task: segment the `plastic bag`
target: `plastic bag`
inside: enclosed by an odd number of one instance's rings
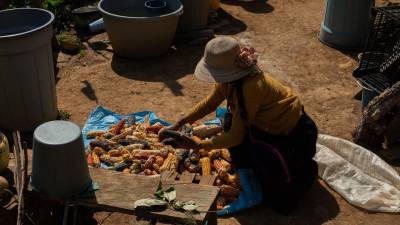
[[[375,154],[368,150],[349,141],[327,135],[319,135],[317,147],[317,153],[315,157],[319,168],[319,176],[333,189],[350,203],[356,206],[375,212],[381,212],[400,213],[400,176],[393,168]]]

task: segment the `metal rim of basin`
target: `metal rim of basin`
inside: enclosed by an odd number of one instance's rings
[[[50,11],[38,8],[13,8],[15,9],[0,10],[0,15],[3,13],[11,11],[39,11],[45,13],[47,13],[50,17],[50,18],[46,23],[35,28],[27,31],[9,35],[5,35],[1,36],[0,34],[0,39],[13,38],[20,36],[22,36],[36,32],[47,27],[54,22],[55,18],[54,14],[51,12]]]
[[[99,9],[102,13],[112,17],[114,17],[126,19],[130,19],[141,20],[141,19],[146,20],[151,20],[151,18],[160,18],[172,16],[179,16],[183,14],[183,4],[181,4],[179,8],[177,10],[170,13],[157,16],[147,17],[136,17],[124,16],[116,14],[111,13],[107,11],[102,8],[102,3],[107,0],[102,0],[98,3],[98,7]]]

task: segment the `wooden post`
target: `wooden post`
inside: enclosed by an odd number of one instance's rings
[[[20,134],[17,130],[16,132],[13,132],[14,148],[14,155],[16,163],[15,162],[14,175],[15,181],[18,199],[18,208],[17,221],[17,225],[22,225],[23,223],[23,219],[25,214],[24,199],[24,193],[27,187],[27,181],[26,183],[27,175],[27,168],[28,160],[27,147],[25,143],[23,150],[21,144]]]

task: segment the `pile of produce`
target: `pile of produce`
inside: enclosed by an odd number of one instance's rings
[[[240,183],[231,164],[231,157],[228,149],[215,149],[210,151],[176,148],[170,142],[170,138],[161,137],[157,134],[164,126],[158,123],[151,126],[147,120],[143,123],[137,123],[133,120],[128,120],[122,119],[116,124],[112,126],[106,131],[91,131],[87,133],[87,138],[92,139],[86,153],[89,166],[106,168],[127,173],[131,173],[141,175],[156,175],[166,171],[171,171],[182,173],[186,171],[203,175],[216,175],[217,177],[214,185],[221,187],[220,195],[217,200],[218,209],[222,209],[226,205],[236,200],[240,192]],[[181,138],[208,138],[221,132],[221,127],[214,125],[202,125],[198,126],[186,126],[179,132],[167,131]]]

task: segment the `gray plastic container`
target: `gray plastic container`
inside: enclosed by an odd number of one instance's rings
[[[206,28],[207,26],[209,9],[210,7],[210,0],[181,0],[183,4],[184,8],[184,12],[182,16],[180,17],[178,27],[178,32],[188,32],[196,30],[200,30]]]
[[[51,121],[41,125],[35,129],[33,140],[33,155],[31,183],[34,190],[49,196],[61,198],[67,198],[78,195],[86,190],[91,183],[91,180],[85,155],[81,131],[78,125],[67,121]]]
[[[177,29],[179,16],[183,13],[183,8],[182,3],[178,0],[165,0],[167,5],[163,10],[157,11],[146,9],[145,4],[146,0],[117,0],[103,0],[99,2],[98,8],[102,11],[106,32],[107,32],[112,46],[115,53],[121,56],[131,58],[148,58],[158,56],[168,51],[170,47]]]
[[[325,15],[321,26],[319,38],[321,41],[329,46],[340,49],[358,49],[363,47],[367,37],[369,28],[371,8],[374,6],[374,0],[325,0]]]
[[[56,119],[57,115],[57,106],[51,40],[53,33],[52,24],[54,20],[54,15],[50,12],[42,9],[28,8],[13,9],[0,11],[0,117],[0,129],[26,131],[32,131],[40,124],[47,121]]]

